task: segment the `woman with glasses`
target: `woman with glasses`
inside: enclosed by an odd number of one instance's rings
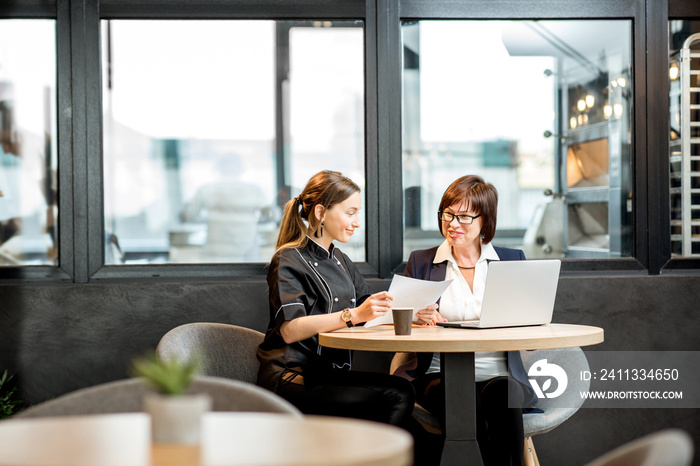
[[[469,175],[455,180],[443,194],[437,217],[440,231],[446,240],[439,246],[411,253],[405,273],[409,277],[435,281],[454,280],[441,297],[438,311],[424,310],[422,318],[432,324],[443,321],[479,320],[480,313],[489,261],[499,260],[525,260],[524,253],[520,250],[492,246],[492,242],[496,229],[498,194],[494,186],[477,176]],[[530,386],[518,352],[477,352],[475,356],[475,374],[477,389],[477,438],[485,465],[502,465],[523,464],[523,437],[522,408],[508,408],[508,391],[521,397],[510,400],[519,402],[518,406],[528,406],[533,400],[534,392]],[[440,375],[440,354],[420,353],[417,357],[405,364],[400,372],[412,379],[418,402],[444,422],[444,410],[451,408],[444,405],[444,392]]]
[[[352,355],[350,351],[323,347],[318,344],[318,333],[354,326],[385,314],[391,307],[392,297],[387,292],[371,293],[368,285],[352,261],[335,246],[334,242],[347,243],[359,225],[361,201],[360,189],[354,182],[337,172],[322,171],[311,178],[302,192],[286,204],[274,255],[269,265],[268,276],[270,320],[264,340],[258,348],[259,369],[258,383],[290,401],[306,414],[322,414],[367,419],[406,427],[410,424],[414,401],[413,388],[407,380],[384,373],[351,371]]]

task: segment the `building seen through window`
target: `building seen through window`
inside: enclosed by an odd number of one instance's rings
[[[674,20],[669,23],[669,105],[670,117],[669,121],[670,135],[669,147],[670,179],[671,249],[673,257],[700,257],[700,21]]]
[[[0,20],[0,266],[58,265],[57,153],[56,148],[56,59],[55,21],[51,20]]]
[[[278,225],[285,203],[299,193],[310,176],[322,169],[338,170],[364,186],[364,35],[362,22],[188,21],[140,21],[114,20],[102,22],[104,134],[105,264],[212,263],[268,262],[274,250]],[[364,235],[357,235],[342,249],[355,261],[364,261]]]
[[[404,258],[414,249],[433,246],[441,240],[437,222],[437,208],[443,192],[452,181],[465,174],[478,174],[499,190],[498,228],[494,244],[523,248],[528,258],[585,258],[630,257],[632,252],[632,179],[631,174],[633,81],[631,47],[632,30],[630,21],[571,20],[567,21],[441,21],[420,20],[402,23],[403,65],[403,176],[405,215]]]

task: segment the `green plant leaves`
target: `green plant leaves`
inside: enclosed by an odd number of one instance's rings
[[[190,359],[189,361],[183,362],[173,359],[165,361],[157,361],[154,355],[135,358],[132,362],[131,375],[137,377],[143,377],[148,384],[155,390],[164,394],[175,395],[180,395],[185,393],[193,378],[196,374],[200,365],[198,359]]]
[[[20,396],[20,389],[16,386],[8,386],[13,376],[9,374],[7,370],[5,370],[0,377],[0,419],[4,419],[9,417],[21,409],[24,405],[24,403]]]

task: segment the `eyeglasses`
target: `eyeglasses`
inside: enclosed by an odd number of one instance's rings
[[[464,214],[460,215],[456,215],[448,212],[439,211],[438,213],[441,221],[448,223],[450,223],[456,218],[459,224],[472,224],[475,219],[481,216],[481,214],[474,216]]]

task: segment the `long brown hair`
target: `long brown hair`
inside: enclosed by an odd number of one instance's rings
[[[314,214],[315,206],[320,205],[327,209],[346,200],[355,193],[360,191],[359,186],[339,172],[327,170],[318,173],[311,178],[300,195],[287,202],[280,225],[280,229],[276,245],[276,252],[286,248],[301,247],[306,244],[308,234],[318,234],[321,227],[321,223]]]
[[[444,193],[439,206],[440,213],[450,206],[460,202],[464,204],[466,209],[472,208],[474,212],[482,217],[482,226],[481,235],[484,244],[487,244],[493,239],[496,229],[498,194],[496,188],[491,184],[484,181],[481,177],[474,175],[468,175],[455,180],[447,189]],[[442,235],[445,236],[443,223],[440,219],[440,214],[438,214],[438,224]]]

